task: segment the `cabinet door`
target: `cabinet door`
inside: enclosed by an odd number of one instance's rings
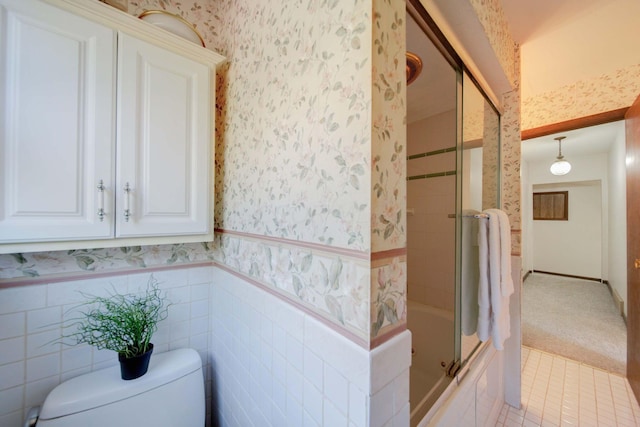
[[[209,217],[211,194],[209,167],[211,160],[212,122],[210,70],[207,66],[120,32],[118,40],[118,76],[117,187],[120,192],[116,199],[117,210],[116,237],[204,234],[208,232],[212,222]]]
[[[112,215],[114,142],[114,79],[115,31],[41,2],[26,2],[22,0],[0,0],[0,242],[29,242],[105,238],[113,235]],[[102,205],[107,213],[102,222],[97,212]],[[100,193],[97,187],[101,180],[106,190]]]

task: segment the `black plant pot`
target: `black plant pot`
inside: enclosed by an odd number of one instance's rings
[[[138,378],[142,376],[147,372],[150,359],[153,349],[153,344],[149,343],[148,351],[141,355],[129,358],[124,357],[122,353],[118,353],[118,359],[120,363],[121,373],[121,378],[124,380],[130,380]]]

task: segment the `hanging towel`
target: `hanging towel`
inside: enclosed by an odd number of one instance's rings
[[[488,218],[479,224],[479,274],[478,303],[479,307],[478,324],[478,337],[484,342],[491,336],[496,349],[502,350],[504,342],[510,335],[509,298],[514,290],[513,281],[511,275],[511,258],[510,227],[508,216],[503,211],[495,209],[489,209],[484,211]]]
[[[491,334],[491,308],[489,281],[489,259],[488,236],[488,229],[489,221],[483,219],[478,222],[479,267],[478,292],[478,302],[479,310],[478,314],[477,331],[478,338],[483,342],[488,340]]]
[[[473,216],[481,213],[476,210],[462,210],[462,247],[461,262],[462,266],[461,271],[461,302],[462,308],[461,319],[462,333],[467,336],[473,335],[477,330],[478,314],[478,282],[479,278],[478,229],[479,222],[484,222],[484,219],[479,219]]]
[[[491,251],[490,258],[496,261],[495,270],[495,274],[499,279],[501,294],[504,298],[510,296],[514,291],[514,287],[511,272],[511,233],[509,219],[507,215],[504,211],[497,209],[488,209],[484,212],[489,215],[489,246]]]

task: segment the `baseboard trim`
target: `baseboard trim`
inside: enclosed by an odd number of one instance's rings
[[[608,286],[615,304],[618,308],[619,312],[625,323],[625,325],[627,324],[627,320],[626,315],[624,308],[624,302],[620,295],[619,294],[616,289],[609,285],[610,286]]]
[[[552,275],[565,277],[572,278],[580,279],[584,280],[595,281],[609,285],[608,281],[601,278],[597,278],[582,276],[551,272],[538,270],[530,270],[525,277],[525,278],[531,273],[539,273]]]

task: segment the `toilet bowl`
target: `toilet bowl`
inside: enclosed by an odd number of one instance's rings
[[[147,373],[138,379],[126,381],[120,378],[119,366],[115,366],[76,377],[60,384],[49,393],[38,413],[36,421],[28,419],[25,424],[40,427],[112,427],[146,426],[161,427],[203,427],[205,418],[204,385],[200,355],[194,349],[180,349],[153,355]]]

